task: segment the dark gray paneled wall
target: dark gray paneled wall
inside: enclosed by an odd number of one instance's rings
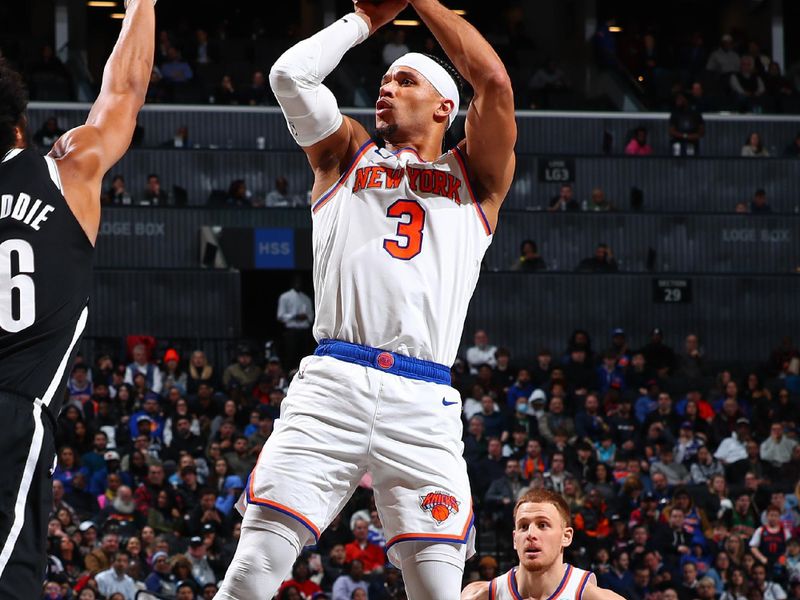
[[[592,334],[594,347],[600,351],[609,345],[611,328],[624,327],[633,347],[644,345],[651,329],[657,325],[665,331],[665,342],[680,351],[686,333],[699,333],[709,360],[764,361],[783,336],[800,334],[800,315],[797,310],[797,299],[800,292],[800,277],[752,277],[692,276],[694,300],[691,304],[653,304],[651,277],[638,275],[593,276],[483,273],[480,279],[466,321],[463,341],[465,346],[471,344],[472,333],[478,328],[486,328],[493,343],[508,346],[516,356],[532,357],[544,345],[557,355],[566,349],[568,335],[576,328],[584,328]]]
[[[575,188],[578,200],[588,200],[593,187],[600,186],[619,209],[630,208],[630,189],[635,186],[644,191],[644,210],[676,212],[732,212],[737,201],[750,201],[756,188],[764,188],[775,212],[792,212],[800,208],[800,197],[796,183],[800,174],[800,160],[763,160],[750,158],[702,159],[687,160],[651,157],[578,157],[574,159],[576,177]],[[125,177],[128,190],[135,198],[142,193],[148,173],[158,173],[166,189],[176,184],[187,189],[191,205],[205,205],[212,189],[227,191],[231,180],[242,178],[260,200],[274,187],[274,179],[280,175],[287,177],[291,191],[305,198],[314,180],[305,156],[299,149],[276,151],[133,149],[108,174],[105,187],[109,187],[111,177],[119,172]],[[519,155],[517,161],[516,176],[506,201],[508,208],[546,207],[559,188],[559,184],[540,184],[537,177],[537,156]]]
[[[800,265],[800,216],[712,215],[654,215],[611,213],[581,213],[507,212],[501,219],[494,241],[487,254],[486,264],[491,269],[506,270],[518,258],[520,241],[534,238],[550,269],[568,271],[575,269],[581,259],[592,255],[597,244],[602,242],[609,243],[623,271],[645,271],[648,248],[656,251],[655,268],[660,271],[732,273],[752,272],[765,273],[789,273]]]
[[[171,139],[176,129],[182,125],[188,125],[192,142],[205,146],[214,144],[220,147],[256,148],[256,138],[264,136],[267,148],[294,149],[294,144],[278,108],[146,105],[138,119],[145,131],[145,143],[153,147]],[[518,113],[519,152],[539,153],[598,154],[602,153],[604,132],[610,133],[613,139],[612,152],[621,154],[631,131],[641,123],[648,128],[652,145],[657,153],[668,154],[668,113],[567,113],[522,111]],[[707,155],[737,156],[749,133],[756,130],[761,134],[768,148],[774,147],[779,154],[800,129],[800,117],[739,115],[706,115],[706,136],[702,143],[702,152]],[[66,103],[31,103],[29,113],[31,131],[35,131],[48,116],[57,115],[61,126],[67,128],[80,124],[85,120],[89,105]],[[374,116],[370,110],[344,110],[370,128],[374,127]],[[456,131],[463,124],[463,116],[455,123]]]
[[[502,212],[500,223],[486,258],[487,269],[506,270],[517,260],[520,241],[531,238],[537,241],[550,270],[572,271],[581,259],[591,255],[598,242],[610,243],[623,271],[644,271],[649,247],[656,251],[655,268],[660,271],[789,273],[800,264],[800,216],[708,215],[689,215],[610,213],[560,213],[513,211],[507,210]],[[202,226],[273,227],[310,228],[310,213],[304,209],[252,209],[156,208],[105,208],[97,248],[96,265],[108,268],[195,268],[200,266],[199,230]]]
[[[241,334],[240,305],[240,277],[238,272],[208,271],[107,270],[97,268],[94,278],[87,332],[87,337],[122,337],[132,334],[145,334],[163,338],[235,338]]]

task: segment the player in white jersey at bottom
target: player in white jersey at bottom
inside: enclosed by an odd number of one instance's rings
[[[625,600],[613,591],[598,587],[595,575],[564,562],[564,549],[572,543],[573,531],[569,506],[561,495],[550,490],[536,489],[526,493],[517,501],[514,511],[514,521],[513,544],[519,559],[519,565],[489,582],[482,581],[469,584],[462,592],[461,600]]]
[[[271,599],[304,545],[314,543],[351,496],[363,474],[372,472],[376,505],[386,532],[388,558],[401,569],[410,600],[455,600],[459,597],[465,558],[472,553],[473,519],[470,488],[462,453],[459,393],[449,385],[469,302],[505,196],[513,179],[516,132],[512,89],[506,69],[487,41],[469,23],[436,0],[385,0],[380,3],[355,1],[355,11],[287,50],[270,70],[270,83],[284,113],[290,133],[305,152],[315,176],[312,211],[315,302],[314,336],[320,345],[313,356],[304,358],[281,407],[281,415],[248,481],[241,539],[217,598],[241,600]],[[375,140],[357,121],[342,116],[331,92],[322,83],[348,50],[391,21],[410,4],[437,39],[459,73],[470,83],[475,93],[466,114],[465,137],[452,151],[442,153],[444,136],[459,106],[458,74],[425,54],[409,53],[391,64],[377,89]]]

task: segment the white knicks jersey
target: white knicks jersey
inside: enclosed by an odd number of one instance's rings
[[[566,564],[565,573],[557,589],[546,600],[581,600],[583,592],[592,573]],[[519,592],[516,580],[517,566],[491,581],[489,587],[489,600],[524,600]]]
[[[463,156],[459,150],[450,151],[432,162],[424,162],[412,148],[393,153],[369,141],[361,147],[340,179],[313,206],[313,243],[316,316],[313,333],[316,339],[335,339],[368,346],[450,366],[456,358],[468,306],[478,278],[482,260],[493,238],[489,223],[471,189]]]

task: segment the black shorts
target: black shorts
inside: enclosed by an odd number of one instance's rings
[[[49,513],[52,507],[52,470],[54,466],[55,449],[54,445],[55,423],[48,409],[40,402],[0,389],[0,416],[3,432],[0,436],[0,550],[0,600],[41,598],[46,562],[46,541]]]

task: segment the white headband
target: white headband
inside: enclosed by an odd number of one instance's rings
[[[417,71],[429,81],[436,91],[446,99],[450,100],[454,103],[454,107],[449,116],[448,128],[453,122],[459,109],[459,97],[458,88],[452,76],[439,64],[435,61],[421,53],[410,52],[395,60],[389,68],[390,71],[399,66],[411,67]]]

